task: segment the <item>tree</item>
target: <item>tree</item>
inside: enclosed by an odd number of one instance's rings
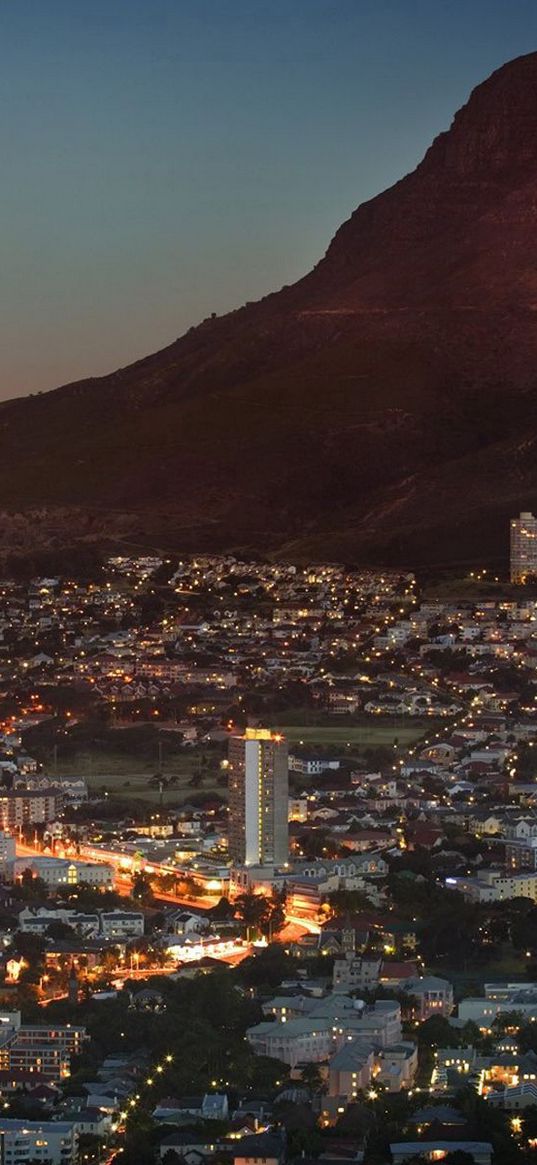
[[[48,937],[54,940],[61,940],[74,937],[76,932],[72,926],[59,920],[53,920],[47,928],[47,933]]]
[[[148,1114],[140,1109],[135,1109],[128,1119],[124,1152],[121,1157],[122,1165],[154,1165],[154,1153],[151,1141],[152,1122]]]
[[[431,1047],[437,1046],[444,1047],[457,1047],[460,1043],[461,1033],[457,1030],[451,1027],[447,1019],[441,1016],[431,1016],[420,1025],[417,1037],[419,1045]]]
[[[279,943],[273,943],[259,953],[244,960],[237,967],[235,973],[237,981],[249,987],[265,986],[276,987],[286,978],[296,975],[298,961],[292,956],[287,954]]]
[[[328,902],[334,915],[339,915],[347,912],[352,913],[357,913],[371,909],[371,902],[366,893],[360,890],[346,890],[342,889],[331,892],[328,898]]]
[[[523,1025],[518,1035],[517,1039],[520,1047],[523,1052],[532,1051],[537,1053],[537,1024],[530,1022]]]
[[[306,857],[310,859],[319,858],[331,859],[337,854],[337,845],[327,829],[321,828],[320,829],[310,830],[301,835],[298,839],[299,850]]]
[[[21,979],[31,983],[37,982],[42,974],[44,966],[44,953],[46,945],[45,941],[42,937],[29,933],[19,932],[13,937],[12,952],[23,958],[28,966],[21,972]]]
[[[236,915],[240,918],[246,927],[247,937],[250,938],[252,931],[259,931],[263,922],[266,918],[268,905],[267,900],[263,895],[248,893],[243,893],[236,898],[234,903]]]
[[[524,1127],[524,1134],[527,1139],[533,1139],[537,1138],[537,1105],[530,1105],[525,1108],[523,1113]]]
[[[101,1159],[101,1150],[103,1142],[102,1138],[96,1135],[88,1133],[79,1134],[78,1145],[79,1160],[99,1163]]]
[[[305,1087],[313,1094],[318,1094],[326,1088],[318,1064],[314,1063],[308,1063],[301,1069],[300,1078]]]
[[[285,898],[279,893],[273,893],[270,898],[260,894],[244,893],[235,900],[235,912],[245,924],[248,938],[253,930],[259,932],[270,940],[282,929],[285,923]]]
[[[223,896],[219,900],[217,904],[208,911],[208,916],[215,921],[227,921],[232,919],[235,913],[233,905],[230,903],[229,899]]]
[[[510,1125],[510,1115],[504,1111],[489,1105],[483,1098],[479,1097],[473,1088],[466,1086],[456,1094],[456,1103],[464,1115],[472,1124],[476,1140],[490,1141],[493,1147],[495,1160],[499,1161],[503,1165],[514,1165],[521,1160],[519,1149],[512,1136]]]
[[[140,871],[133,876],[131,895],[134,900],[146,904],[152,901],[154,897],[150,878],[144,871]]]
[[[524,1025],[524,1018],[523,1013],[514,1010],[499,1013],[494,1020],[492,1026],[495,1034],[502,1035],[513,1030],[517,1031]]]
[[[34,875],[30,867],[22,872],[18,886],[14,886],[14,891],[16,895],[26,901],[41,901],[48,896],[48,890],[45,882],[39,877]]]
[[[265,899],[266,907],[265,914],[261,920],[260,927],[261,931],[270,941],[274,935],[279,933],[283,929],[286,920],[285,909],[285,898],[279,893],[274,892],[270,899]]]
[[[347,1134],[361,1141],[370,1130],[374,1122],[374,1116],[370,1107],[359,1103],[354,1103],[349,1105],[343,1114],[339,1117],[336,1127],[336,1131]]]
[[[475,958],[481,948],[479,938],[480,910],[476,905],[466,902],[461,894],[452,890],[434,894],[434,909],[422,928],[421,937],[422,952],[427,960],[432,962],[443,956],[451,956],[456,949],[458,959],[463,966],[470,957]]]
[[[284,1127],[286,1132],[288,1153],[291,1159],[306,1155],[317,1156],[322,1148],[322,1138],[317,1127],[316,1117],[309,1104],[284,1101],[277,1104],[276,1109],[278,1120]]]
[[[481,1032],[479,1027],[474,1021],[468,1020],[459,1031],[459,1046],[469,1046],[467,1047],[477,1046],[481,1038]]]

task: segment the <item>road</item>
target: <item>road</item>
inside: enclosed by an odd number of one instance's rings
[[[286,915],[286,920],[287,924],[292,924],[300,930],[301,934],[308,933],[314,935],[319,935],[321,931],[321,928],[319,923],[313,919],[305,918],[301,916],[290,915]]]
[[[283,941],[295,941],[305,934],[319,935],[320,931],[319,923],[313,919],[288,914],[286,921],[286,925],[280,936]],[[194,897],[186,898],[170,892],[158,891],[155,895],[156,903],[168,904],[195,910],[205,913],[215,904],[211,899]],[[132,877],[123,870],[116,866],[114,870],[114,887],[117,893],[124,897],[130,897],[132,889]],[[16,844],[17,857],[43,857],[43,852],[18,840]]]
[[[205,912],[216,903],[206,897],[200,898],[187,898],[168,892],[159,891],[155,896],[157,900],[188,908],[193,908]],[[114,868],[114,890],[123,897],[130,897],[132,886],[132,877],[117,867]],[[16,839],[16,857],[41,857],[54,855],[44,855],[42,851]],[[102,864],[111,864],[107,862]]]
[[[179,968],[200,957],[205,957],[203,952],[195,956],[189,951],[185,951],[185,958],[176,960],[173,965],[163,968],[158,967],[136,968],[123,968],[113,972],[116,979],[138,978],[143,979],[155,974],[171,974]],[[218,953],[218,944],[213,941],[208,941],[206,954],[232,966],[236,965],[251,954],[253,949],[251,943],[237,943],[226,953]],[[173,894],[160,892],[156,900],[186,907],[191,909],[195,908],[207,911],[208,907],[207,899],[182,899]],[[130,876],[120,873],[116,869],[114,883],[116,892],[126,897],[130,897],[132,886],[132,880]],[[16,851],[18,857],[43,857],[42,852],[17,840]],[[229,945],[229,940],[223,940],[225,945]]]

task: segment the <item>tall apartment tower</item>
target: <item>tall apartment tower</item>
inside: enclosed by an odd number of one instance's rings
[[[510,575],[512,583],[523,583],[530,576],[537,576],[537,520],[531,512],[522,512],[519,518],[511,519],[510,534]]]
[[[232,861],[237,865],[256,866],[282,865],[288,861],[288,750],[286,740],[266,729],[246,728],[244,735],[231,737],[229,745],[229,850]]]

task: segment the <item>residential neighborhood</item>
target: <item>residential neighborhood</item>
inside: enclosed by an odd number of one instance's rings
[[[467,579],[459,597],[431,597],[412,574],[354,572],[335,566],[300,568],[206,557],[174,562],[156,558],[109,558],[90,582],[49,578],[3,582],[0,652],[0,1091],[6,1114],[0,1122],[7,1160],[222,1163],[306,1159],[383,1163],[426,1160],[516,1161],[535,1151],[537,1137],[537,851],[536,716],[537,602],[527,590],[491,585],[486,597]]]

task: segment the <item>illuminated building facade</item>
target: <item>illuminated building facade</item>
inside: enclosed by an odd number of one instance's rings
[[[80,1054],[87,1036],[85,1028],[70,1025],[22,1024],[19,1012],[1,1012],[0,1017],[0,1071],[35,1075],[40,1083],[47,1082],[58,1083],[70,1075],[71,1056]]]
[[[510,533],[510,572],[511,582],[517,584],[524,583],[529,576],[537,576],[537,520],[531,512],[521,512],[520,517],[511,520]]]
[[[229,850],[232,861],[239,865],[272,866],[286,864],[288,857],[288,752],[286,740],[266,729],[247,729],[243,735],[231,737],[229,749]]]

